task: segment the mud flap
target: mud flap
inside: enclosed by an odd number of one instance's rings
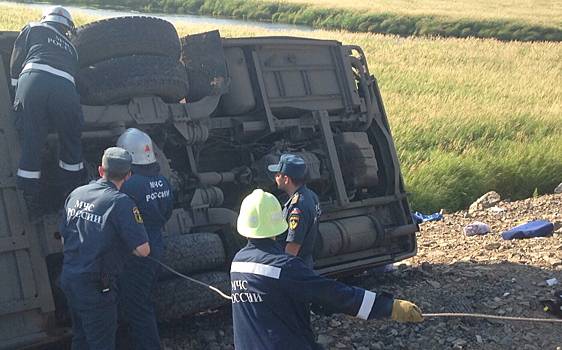
[[[229,82],[226,65],[226,61],[219,31],[218,30],[186,36],[181,39],[181,60],[184,64],[186,68],[190,85],[190,91],[187,102],[194,102],[211,95],[221,95],[228,92]]]

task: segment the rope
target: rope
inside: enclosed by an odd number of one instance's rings
[[[535,318],[518,317],[506,316],[501,316],[484,314],[472,313],[429,313],[421,315],[425,318],[444,317],[460,317],[481,318],[503,320],[518,321],[539,322],[558,323],[562,323],[562,319]]]
[[[523,317],[518,317],[502,316],[482,314],[472,313],[427,313],[421,315],[425,318],[448,317],[458,317],[481,318],[503,320],[537,322],[562,323],[562,319],[527,318]],[[180,277],[211,290],[216,293],[224,299],[231,300],[231,297],[215,287],[183,274],[170,267],[157,259],[147,255],[147,258],[159,264],[167,270]]]
[[[145,257],[149,259],[156,262],[166,269],[171,272],[178,276],[188,280],[199,285],[207,288],[213,291],[219,295],[223,298],[231,301],[231,297],[227,295],[217,288],[211,285],[205,283],[198,280],[185,275],[179,272],[158,260],[150,256]]]

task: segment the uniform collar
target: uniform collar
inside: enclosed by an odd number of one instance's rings
[[[268,252],[278,253],[282,253],[282,251],[281,247],[275,240],[267,238],[263,239],[255,239],[250,238],[248,241],[247,248],[254,248]]]
[[[160,171],[160,167],[158,163],[156,162],[151,164],[145,165],[137,165],[135,164],[131,165],[131,169],[133,174],[136,174],[144,176],[158,176]]]
[[[295,191],[289,198],[286,202],[284,206],[286,207],[289,206],[289,205],[295,196],[301,194],[304,189],[306,189],[306,185],[304,184],[303,184],[295,190]]]
[[[96,182],[101,185],[108,187],[110,187],[114,189],[117,189],[116,185],[111,181],[107,179],[101,178],[96,181]]]

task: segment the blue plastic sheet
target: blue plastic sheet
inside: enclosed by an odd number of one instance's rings
[[[502,233],[502,238],[505,240],[527,238],[542,237],[550,235],[554,229],[554,224],[546,220],[537,220],[535,221],[531,221],[525,224],[520,225]]]
[[[416,211],[412,215],[414,222],[418,224],[429,221],[439,221],[443,219],[443,214],[439,213],[428,214],[424,214]]]

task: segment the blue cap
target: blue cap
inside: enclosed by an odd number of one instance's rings
[[[278,164],[268,165],[268,171],[276,173],[281,173],[295,179],[301,179],[305,177],[306,166],[303,158],[299,156],[291,154],[282,154]]]

